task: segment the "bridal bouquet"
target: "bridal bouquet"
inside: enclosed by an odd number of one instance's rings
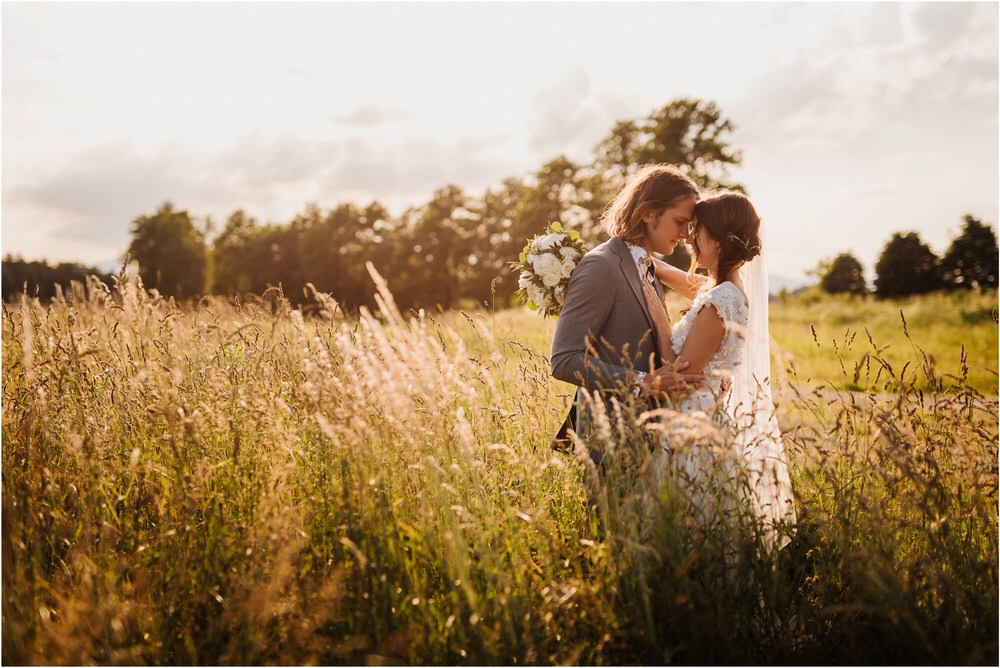
[[[543,316],[558,316],[561,309],[570,275],[581,257],[586,251],[577,232],[564,230],[559,222],[551,222],[544,234],[537,235],[529,240],[516,262],[510,262],[511,267],[520,272],[518,283],[519,288],[515,294],[519,301],[528,304],[529,308],[540,311]]]

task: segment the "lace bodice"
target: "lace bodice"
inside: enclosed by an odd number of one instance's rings
[[[734,368],[741,361],[743,333],[748,323],[749,311],[744,295],[732,282],[726,281],[696,296],[689,310],[673,329],[672,346],[674,353],[679,355],[698,313],[707,304],[713,305],[724,323],[726,330],[719,348],[706,365],[703,371],[708,378],[708,384],[713,394],[717,394],[723,378],[731,376]]]

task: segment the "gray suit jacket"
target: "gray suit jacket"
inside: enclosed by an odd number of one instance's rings
[[[551,369],[555,378],[603,393],[620,393],[629,389],[637,371],[650,371],[650,357],[659,353],[651,317],[643,295],[636,264],[625,242],[617,238],[612,238],[585,254],[571,275],[552,344]],[[652,282],[662,300],[663,289],[658,280]]]

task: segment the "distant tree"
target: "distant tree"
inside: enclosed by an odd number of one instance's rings
[[[888,298],[927,293],[939,289],[942,285],[937,257],[926,244],[922,242],[916,232],[894,234],[884,248],[876,264],[875,293],[880,298]]]
[[[677,165],[704,189],[726,188],[743,191],[742,185],[728,180],[728,168],[741,162],[742,154],[729,146],[727,137],[734,127],[731,121],[723,117],[715,102],[692,98],[680,98],[672,101],[646,118],[638,121],[618,121],[610,134],[598,145],[596,164],[605,170],[607,178],[613,181],[616,191],[628,176],[641,165],[649,163],[668,163]]]
[[[361,232],[356,236],[364,246],[364,254],[356,263],[356,274],[359,278],[359,295],[363,296],[365,302],[374,305],[374,299],[371,278],[366,267],[366,262],[371,261],[373,265],[388,281],[390,288],[394,291],[398,288],[399,282],[395,274],[399,259],[405,253],[412,252],[410,248],[399,245],[404,240],[400,232],[400,224],[378,201],[373,201],[360,212]]]
[[[43,302],[51,301],[61,291],[63,295],[68,295],[72,282],[76,281],[84,285],[88,276],[95,276],[109,287],[113,285],[112,276],[94,268],[77,263],[63,263],[53,266],[44,261],[26,261],[19,257],[5,255],[2,261],[2,288],[4,301],[13,301],[22,293],[30,297],[36,297]]]
[[[525,243],[526,237],[518,222],[527,188],[521,180],[508,177],[499,188],[488,188],[482,197],[469,204],[480,220],[481,231],[478,236],[481,240],[479,263],[484,279],[492,283],[495,278],[499,305],[511,305],[517,279],[508,271],[507,262],[513,257],[517,257]]]
[[[394,223],[380,203],[373,202],[364,209],[349,203],[340,204],[324,215],[315,205],[310,205],[304,213],[297,216],[295,223],[301,228],[299,253],[302,279],[320,291],[333,294],[343,308],[352,310],[361,305],[374,305],[372,283],[365,266],[369,260],[390,282],[390,287],[395,290],[399,282],[393,272],[401,255],[394,246],[398,240]]]
[[[222,231],[214,240],[212,246],[213,277],[212,284],[212,292],[220,294],[242,294],[250,291],[254,273],[254,268],[250,261],[249,246],[256,229],[256,221],[242,210],[236,210],[228,219]]]
[[[572,216],[570,212],[574,207],[578,198],[579,181],[577,177],[581,167],[561,154],[547,163],[533,175],[533,184],[527,185],[518,215],[516,231],[523,246],[524,239],[542,232],[550,222],[557,221],[565,223],[568,227],[577,228],[582,221],[571,221]]]
[[[846,293],[856,295],[863,295],[869,293],[863,273],[863,268],[859,260],[852,253],[840,253],[831,263],[824,263],[820,280],[820,286],[823,291],[830,294]]]
[[[364,259],[358,235],[362,228],[361,213],[355,205],[344,203],[325,214],[316,204],[309,204],[303,213],[298,214],[292,224],[301,229],[299,254],[304,282],[312,284],[317,290],[334,294],[336,299],[343,305],[356,306],[361,298],[359,281]]]
[[[1000,261],[997,238],[992,228],[970,215],[966,215],[961,233],[951,243],[941,261],[942,278],[948,288],[977,288],[982,291],[998,288],[998,261]]]
[[[607,178],[615,183],[616,189],[624,183],[637,166],[634,161],[636,156],[637,146],[641,132],[639,124],[636,120],[616,121],[611,133],[596,147],[597,155],[596,164],[604,170]]]
[[[197,229],[187,211],[175,211],[171,202],[166,202],[151,216],[141,216],[133,221],[131,228],[132,239],[128,251],[129,256],[138,262],[140,276],[146,288],[155,288],[165,295],[188,298],[204,293],[206,286],[207,252],[202,232]]]
[[[257,228],[251,246],[250,261],[255,270],[251,291],[259,295],[270,288],[281,288],[285,297],[294,304],[303,301],[303,288],[307,281],[303,278],[300,254],[304,228],[301,220],[297,217],[291,224],[285,225],[269,224]]]
[[[607,190],[602,181],[602,175],[592,167],[582,166],[563,156],[558,156],[544,165],[524,183],[511,232],[518,253],[523,247],[525,240],[536,234],[542,233],[551,221],[559,221],[567,229],[576,230],[587,247],[595,246],[607,237],[600,223],[601,215],[607,203]]]
[[[421,208],[410,213],[412,222],[409,231],[412,236],[415,267],[418,271],[413,287],[418,288],[413,304],[425,307],[441,306],[447,308],[454,305],[459,292],[457,284],[468,260],[471,249],[467,241],[473,221],[468,214],[468,199],[461,189],[453,185],[448,185],[435,191],[430,202]]]

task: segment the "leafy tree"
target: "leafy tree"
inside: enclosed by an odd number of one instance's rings
[[[562,219],[568,226],[580,233],[581,238],[588,247],[592,247],[604,241],[608,236],[602,224],[603,215],[608,205],[618,191],[613,182],[608,180],[603,172],[593,166],[583,166],[576,171],[574,198],[572,209]]]
[[[413,241],[411,262],[407,268],[411,271],[414,303],[424,307],[439,305],[444,308],[454,305],[458,295],[457,284],[473,249],[468,243],[469,231],[472,220],[467,207],[468,199],[461,189],[452,184],[436,190],[430,201],[423,207],[409,212],[410,223],[408,229]]]
[[[596,149],[598,157],[595,162],[604,172],[605,179],[614,183],[614,190],[620,188],[634,171],[637,166],[634,161],[638,147],[641,130],[638,122],[634,120],[616,121],[610,134],[600,142]]]
[[[692,98],[681,98],[672,101],[641,121],[617,121],[610,135],[598,145],[596,164],[604,168],[608,178],[616,182],[616,191],[626,176],[642,165],[649,163],[673,163],[683,170],[704,189],[726,188],[743,191],[743,185],[728,181],[728,168],[741,162],[742,154],[728,145],[727,136],[734,128],[731,121],[723,117],[715,102]]]
[[[863,268],[859,260],[852,253],[841,253],[835,257],[833,261],[822,265],[821,270],[820,286],[823,291],[830,294],[846,293],[856,295],[862,295],[867,294],[868,290],[863,273]]]
[[[408,251],[399,245],[402,241],[397,231],[397,224],[377,201],[362,209],[348,205],[341,205],[327,216],[333,232],[332,245],[323,249],[328,255],[325,263],[328,268],[334,269],[337,281],[324,290],[332,293],[349,309],[363,304],[374,307],[372,283],[365,264],[370,261],[374,266],[389,282],[391,288],[395,290],[399,284],[394,273],[401,254]]]
[[[928,246],[922,242],[916,232],[894,234],[884,248],[876,264],[875,292],[879,298],[888,298],[927,293],[939,289],[942,285],[938,259]]]
[[[552,221],[561,221],[571,227],[578,228],[573,221],[566,220],[578,198],[579,183],[577,178],[580,167],[564,156],[560,155],[546,163],[533,176],[533,185],[527,185],[517,216],[516,232],[523,247],[523,240],[540,232]],[[578,223],[585,221],[574,221]]]
[[[53,266],[44,261],[26,261],[19,257],[5,255],[2,261],[2,272],[3,300],[8,302],[16,299],[22,292],[30,297],[36,297],[43,302],[51,301],[60,291],[67,296],[71,285],[74,280],[84,285],[88,276],[95,276],[109,287],[113,284],[112,276],[101,271],[78,263],[63,263]]]
[[[303,225],[301,220],[297,219],[288,225],[269,224],[260,228],[254,238],[250,260],[255,270],[255,274],[251,290],[259,295],[270,288],[280,287],[287,298],[294,303],[299,303],[306,281],[303,277],[300,256],[303,233]]]
[[[520,179],[507,178],[500,188],[488,188],[481,199],[469,203],[470,208],[479,219],[477,239],[480,244],[478,263],[483,281],[487,281],[486,290],[481,290],[484,300],[490,295],[490,284],[495,280],[500,305],[511,305],[516,286],[516,279],[510,275],[507,263],[511,257],[516,257],[524,245],[527,236],[518,224],[519,218],[528,189]]]
[[[138,262],[140,275],[146,288],[155,288],[165,295],[186,298],[201,294],[205,289],[207,254],[203,233],[197,229],[187,211],[175,211],[171,202],[166,202],[151,216],[140,216],[131,225],[132,240],[127,254]]]
[[[558,156],[547,163],[524,185],[520,205],[516,212],[512,232],[518,252],[523,246],[525,239],[541,232],[553,221],[559,221],[569,229],[577,231],[587,246],[592,247],[605,239],[606,235],[600,225],[600,219],[607,202],[600,180],[600,173],[590,168],[576,164],[564,156]]]
[[[249,249],[252,238],[257,228],[256,220],[249,216],[242,210],[237,210],[228,219],[222,231],[213,242],[212,250],[213,272],[212,289],[213,293],[237,294],[250,292],[254,273],[254,268],[250,262]]]
[[[299,256],[302,264],[303,281],[313,284],[317,290],[334,294],[342,305],[356,306],[365,300],[361,292],[361,275],[364,263],[364,252],[359,236],[364,225],[362,212],[354,204],[341,204],[324,215],[317,205],[311,203],[303,213],[298,215],[293,223],[301,229]]]
[[[982,291],[998,288],[998,261],[1000,261],[997,238],[992,228],[970,215],[966,215],[961,233],[952,241],[941,262],[942,277],[947,286],[953,288],[977,288]]]

